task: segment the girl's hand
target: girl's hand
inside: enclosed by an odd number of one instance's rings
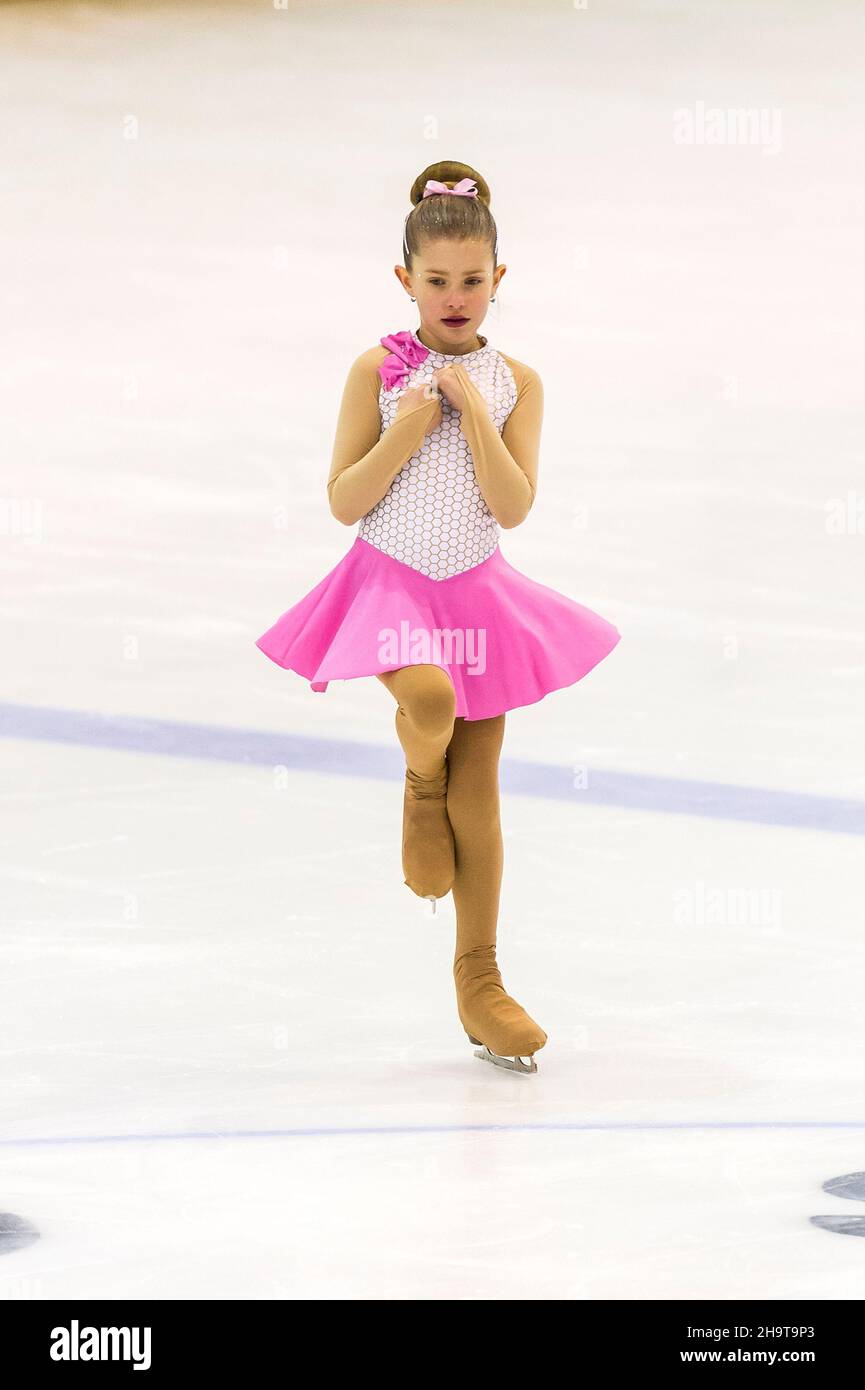
[[[458,376],[463,370],[451,364],[434,372],[432,379],[433,383],[452,407],[460,412],[465,408],[466,402],[464,388]]]
[[[440,399],[434,386],[429,383],[422,384],[404,391],[400,397],[397,407],[396,414],[397,419],[401,413],[420,408],[431,399],[437,399],[437,404],[428,427],[429,434],[435,430],[442,421],[442,413]]]

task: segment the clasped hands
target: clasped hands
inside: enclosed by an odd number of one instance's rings
[[[397,410],[398,415],[404,406],[407,410],[414,408],[433,398],[439,400],[443,397],[454,410],[463,411],[466,405],[466,393],[464,382],[474,385],[466,374],[463,378],[464,369],[455,364],[450,364],[435,371],[430,381],[405,391],[401,397]],[[434,429],[441,420],[441,411],[440,406],[432,425]]]

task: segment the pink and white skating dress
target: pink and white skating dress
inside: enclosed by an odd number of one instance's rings
[[[324,693],[330,680],[350,680],[424,662],[447,670],[456,692],[456,716],[479,721],[534,702],[581,679],[613,650],[621,635],[615,626],[591,610],[510,566],[500,547],[500,531],[521,523],[534,501],[543,399],[541,380],[533,369],[498,351],[483,338],[479,349],[459,356],[430,350],[412,332],[399,332],[382,339],[353,363],[343,395],[327,492],[334,516],[358,528],[353,544],[332,570],[255,641],[272,661],[307,678],[313,691]],[[463,410],[432,394],[396,414],[403,393],[430,381],[434,370],[451,365],[466,397]]]

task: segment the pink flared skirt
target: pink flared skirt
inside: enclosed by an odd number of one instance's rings
[[[415,664],[437,664],[449,673],[456,695],[456,717],[479,721],[538,701],[551,692],[578,682],[613,650],[621,638],[618,630],[601,616],[547,586],[537,583],[511,566],[497,547],[485,560],[460,574],[441,580],[430,578],[358,537],[340,562],[302,599],[284,613],[254,644],[275,663],[308,679],[314,692],[325,692],[330,680],[349,680]]]

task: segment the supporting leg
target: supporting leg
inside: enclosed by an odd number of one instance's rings
[[[548,1041],[546,1033],[504,989],[496,958],[496,938],[503,865],[503,841],[501,832],[498,767],[505,726],[505,714],[479,722],[457,718],[448,751],[447,809],[455,841],[455,873],[453,889],[457,920],[454,971],[459,1017],[471,1041],[482,1044],[485,1052],[476,1054],[518,1070],[536,1070],[536,1066],[515,1065],[522,1057],[530,1057]]]

